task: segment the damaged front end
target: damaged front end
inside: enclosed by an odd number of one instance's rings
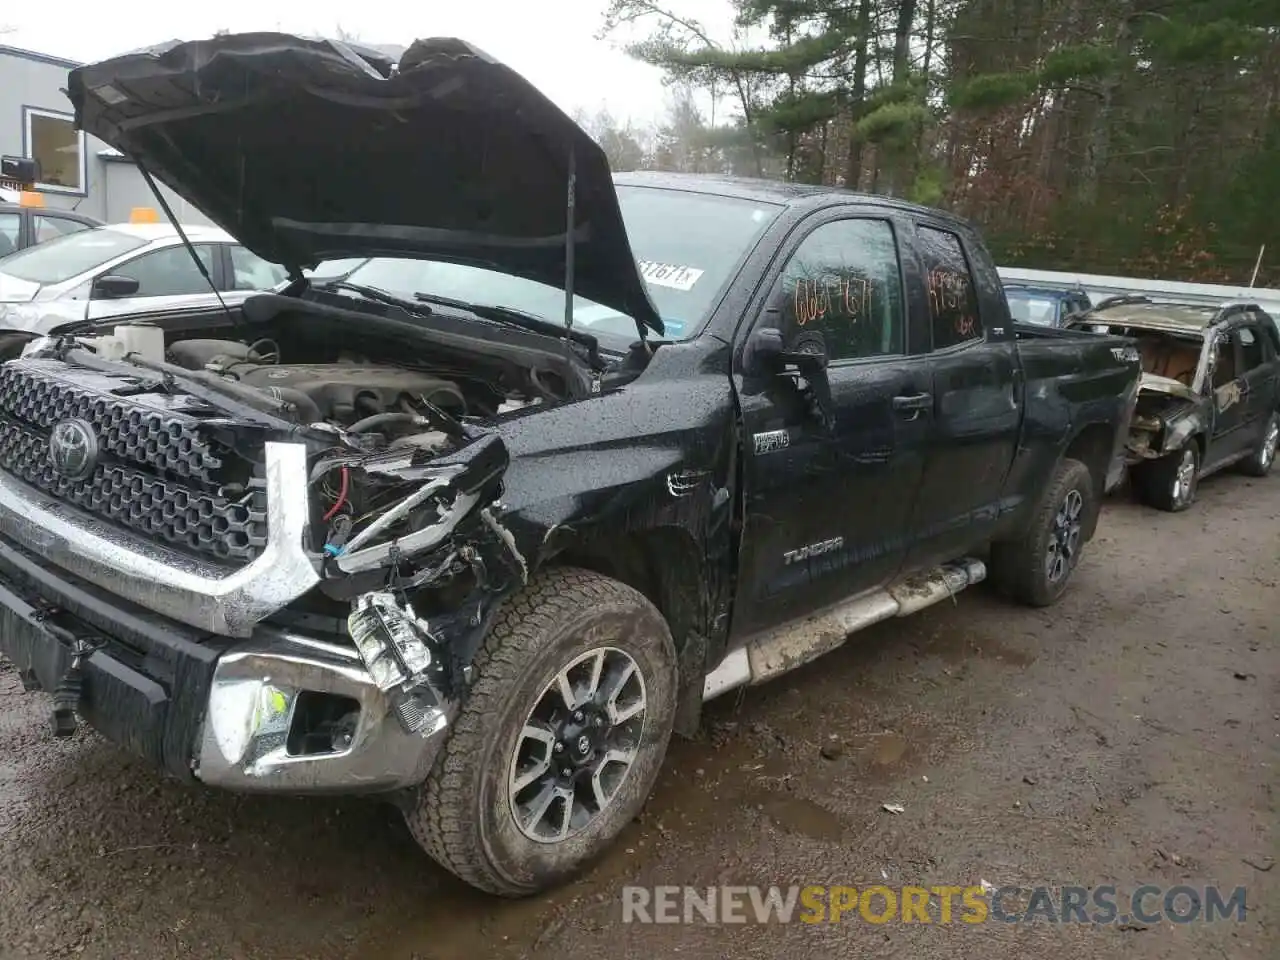
[[[1130,465],[1160,458],[1183,449],[1189,439],[1203,432],[1205,428],[1205,415],[1202,401],[1191,388],[1175,380],[1151,374],[1143,374],[1126,444],[1126,455]]]
[[[201,638],[184,648],[217,661],[179,677],[168,654],[141,659],[168,672],[141,676],[132,691],[142,703],[158,689],[189,699],[182,712],[203,714],[193,762],[189,734],[178,735],[185,768],[207,783],[242,790],[373,792],[420,783],[470,681],[470,665],[499,602],[528,579],[528,567],[499,505],[509,456],[493,419],[525,407],[579,400],[601,389],[596,338],[508,308],[352,284],[312,284],[305,269],[336,258],[387,258],[465,264],[567,291],[634,319],[639,335],[665,328],[636,264],[605,154],[577,124],[509,68],[455,38],[419,40],[394,65],[339,43],[252,33],[151,49],[72,70],[67,84],[78,128],[101,138],[196,204],[249,250],[288,269],[293,282],[282,292],[251,297],[226,323],[227,340],[87,331],[44,341],[1,369],[14,456],[0,466],[0,537],[105,594],[125,619],[139,611]],[[438,189],[391,190],[387,170],[407,171]],[[157,741],[170,737],[167,718],[148,716]],[[297,177],[299,154],[326,178]],[[350,146],[377,142],[374,154]]]
[[[454,453],[435,457],[422,446],[425,433],[369,453],[340,444],[318,455],[309,475],[318,584],[259,625],[248,641],[232,648],[218,660],[195,773],[204,782],[232,789],[304,792],[377,792],[412,786],[425,778],[443,735],[454,719],[471,677],[471,663],[498,601],[528,579],[524,559],[496,512],[508,454],[498,435],[454,422],[448,427],[459,447]]]

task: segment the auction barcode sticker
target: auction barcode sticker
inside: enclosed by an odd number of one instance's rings
[[[642,278],[648,283],[683,291],[689,291],[703,274],[703,270],[686,266],[642,260],[638,262]]]

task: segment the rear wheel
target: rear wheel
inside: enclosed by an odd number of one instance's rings
[[[1266,422],[1258,444],[1250,456],[1239,464],[1241,471],[1250,476],[1263,477],[1269,473],[1274,463],[1278,446],[1280,446],[1280,415],[1273,411],[1269,416]]]
[[[1138,489],[1141,497],[1146,503],[1158,509],[1169,512],[1179,512],[1187,509],[1193,504],[1198,483],[1199,451],[1194,441],[1189,441],[1184,449],[1142,466],[1136,477]]]
[[[476,679],[413,809],[405,815],[412,834],[433,858],[463,880],[487,892],[510,897],[527,896],[568,880],[605,849],[644,804],[658,774],[673,727],[677,689],[676,655],[667,625],[655,607],[640,592],[593,572],[561,568],[540,576],[507,602],[475,661]]]
[[[1079,561],[1085,541],[1085,531],[1096,506],[1092,477],[1084,463],[1065,458],[1058,466],[1032,515],[1029,523],[1017,538],[994,543],[992,547],[992,578],[995,584],[1018,601],[1033,606],[1047,606],[1057,601],[1064,592]]]

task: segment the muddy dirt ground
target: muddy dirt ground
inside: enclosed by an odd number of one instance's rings
[[[234,797],[171,783],[88,732],[58,743],[47,732],[47,701],[22,693],[9,665],[0,674],[0,957],[390,958],[557,957],[885,957],[1066,958],[1126,956],[1242,960],[1280,957],[1280,815],[1280,649],[1280,482],[1225,476],[1206,482],[1194,510],[1171,517],[1113,497],[1068,598],[1049,612],[1012,608],[980,587],[914,618],[880,625],[826,658],[765,688],[713,703],[703,739],[675,744],[657,793],[608,858],[580,882],[546,897],[511,904],[472,893],[420,855],[394,810],[374,802]],[[1246,922],[1136,925],[870,925],[855,918],[837,926],[645,926],[621,923],[620,887],[635,884],[911,883],[968,885],[991,884],[1246,885],[1249,910]],[[906,807],[898,816],[881,809],[886,801]]]

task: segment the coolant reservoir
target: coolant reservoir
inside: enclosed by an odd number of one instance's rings
[[[143,324],[117,325],[109,335],[93,339],[93,345],[100,357],[110,360],[119,360],[130,354],[135,354],[145,360],[158,363],[164,361],[165,350],[164,333],[159,327]]]

